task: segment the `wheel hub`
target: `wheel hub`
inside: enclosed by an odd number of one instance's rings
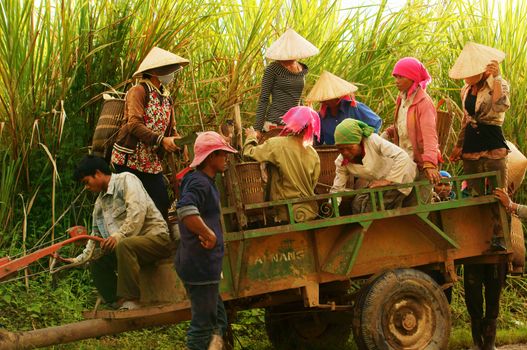
[[[402,322],[402,326],[405,330],[409,331],[413,330],[416,326],[417,325],[417,321],[415,317],[412,313],[408,313],[403,316]]]
[[[395,349],[406,348],[416,349],[425,348],[433,335],[435,326],[435,319],[433,315],[432,308],[428,303],[423,300],[417,300],[412,296],[404,295],[397,298],[393,302],[386,305],[385,312],[386,310],[383,326],[383,330],[387,340]]]

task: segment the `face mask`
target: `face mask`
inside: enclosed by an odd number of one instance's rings
[[[158,78],[162,85],[166,86],[171,83],[174,78],[174,73],[169,73],[171,74],[160,76],[158,76]]]

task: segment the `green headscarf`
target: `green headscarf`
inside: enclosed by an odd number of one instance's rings
[[[336,145],[359,144],[363,137],[368,137],[374,132],[374,128],[370,127],[364,122],[349,118],[347,118],[338,125],[335,130],[334,136]]]

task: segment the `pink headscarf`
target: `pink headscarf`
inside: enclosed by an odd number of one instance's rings
[[[283,131],[279,134],[282,136],[290,134],[297,134],[307,128],[303,138],[303,143],[305,147],[313,144],[313,136],[317,136],[317,139],[320,140],[320,120],[316,111],[309,107],[303,106],[297,106],[292,108],[282,116],[282,120],[285,124]]]
[[[407,96],[411,96],[411,95],[417,88],[418,85],[425,91],[427,86],[431,81],[431,77],[426,69],[422,63],[417,59],[413,57],[406,57],[401,59],[396,63],[392,72],[392,75],[397,75],[405,77],[412,80],[414,83],[407,92]]]

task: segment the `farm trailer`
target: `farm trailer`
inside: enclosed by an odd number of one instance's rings
[[[333,194],[322,194],[309,198],[264,202],[261,182],[253,180],[258,164],[241,164],[233,167],[224,177],[222,218],[225,246],[221,294],[231,314],[237,310],[264,307],[267,334],[275,347],[288,349],[317,346],[328,349],[337,349],[348,340],[352,331],[359,347],[365,349],[446,349],[450,331],[450,309],[444,291],[457,280],[456,265],[470,263],[512,262],[514,249],[517,261],[523,261],[523,235],[520,224],[511,235],[507,215],[492,194],[464,198],[461,189],[462,180],[473,179],[496,183],[497,172],[451,178],[456,199],[437,203],[418,203],[413,206],[385,211],[382,199],[385,190],[411,185],[418,191],[426,182],[372,189],[362,189]],[[85,312],[86,320],[61,326],[22,332],[0,331],[0,349],[23,349],[40,347],[148,327],[175,323],[190,319],[190,310],[183,286],[173,269],[171,261],[164,261],[141,271],[142,302],[150,306],[137,310],[122,311],[96,310]],[[341,197],[344,204],[357,193],[370,193],[373,208],[372,212],[353,215],[340,210],[337,199]],[[317,201],[322,218],[304,222],[295,222],[293,205],[305,201]],[[270,223],[270,216],[278,206],[287,209],[290,222]],[[503,236],[507,251],[495,252],[489,250],[492,236]],[[349,285],[360,280],[358,292],[353,292]]]

